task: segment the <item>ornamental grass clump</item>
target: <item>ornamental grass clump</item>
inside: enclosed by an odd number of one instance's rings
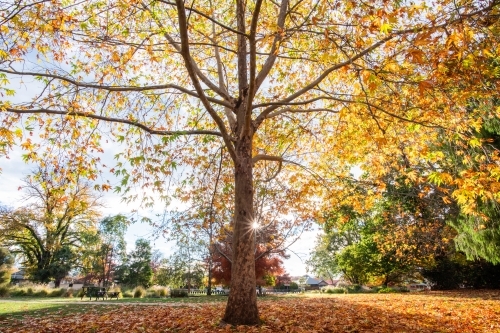
[[[133,292],[133,297],[136,298],[143,298],[146,294],[146,290],[141,286],[139,286],[135,288]]]

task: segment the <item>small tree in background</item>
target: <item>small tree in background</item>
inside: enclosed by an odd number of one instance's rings
[[[117,266],[126,259],[126,243],[124,238],[129,222],[125,216],[121,215],[107,217],[100,221],[98,234],[100,237],[101,244],[98,253],[98,264],[100,276],[99,280],[103,281],[104,284],[111,283],[114,279],[114,273]]]
[[[153,271],[150,265],[152,257],[152,248],[149,241],[145,239],[137,239],[135,245],[135,249],[129,254],[128,258],[127,269],[122,268],[118,271],[125,276],[122,276],[122,282],[129,285],[140,286],[147,288],[152,285]]]

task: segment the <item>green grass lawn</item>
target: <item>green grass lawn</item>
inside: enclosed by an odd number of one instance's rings
[[[0,320],[15,319],[20,319],[26,316],[32,316],[39,317],[51,313],[55,313],[59,312],[61,316],[73,313],[79,313],[98,310],[104,312],[115,307],[111,304],[102,304],[105,303],[114,303],[122,305],[126,304],[149,303],[161,304],[162,303],[177,303],[181,304],[196,303],[223,302],[227,301],[227,296],[192,296],[194,297],[182,298],[123,298],[104,301],[102,299],[89,301],[89,297],[79,298],[59,298],[13,297],[0,299]]]
[[[108,309],[113,309],[114,305],[107,305],[101,304],[91,305],[71,303],[43,301],[34,300],[28,301],[29,300],[18,301],[8,301],[0,300],[0,322],[3,321],[23,319],[25,317],[42,317],[48,314],[56,314],[63,316],[91,311],[102,311],[104,312]]]
[[[38,317],[50,313],[55,313],[59,312],[62,316],[66,314],[87,312],[96,310],[105,312],[108,309],[114,308],[113,304],[107,304],[111,303],[123,305],[130,304],[150,303],[159,304],[167,303],[188,304],[213,303],[227,302],[227,296],[211,296],[201,295],[199,296],[193,296],[182,298],[126,298],[102,300],[103,299],[89,301],[88,296],[81,299],[78,297],[72,298],[32,297],[20,297],[0,298],[0,320],[5,320],[11,318],[16,319],[20,319],[25,316],[33,316]],[[266,296],[264,299],[268,300],[278,298],[275,296]]]

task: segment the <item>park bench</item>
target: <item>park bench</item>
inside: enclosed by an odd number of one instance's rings
[[[81,300],[84,296],[88,296],[91,301],[94,297],[97,301],[99,298],[106,299],[107,301],[108,297],[110,298],[114,298],[118,299],[120,292],[108,292],[107,288],[92,286],[83,286],[82,289]]]

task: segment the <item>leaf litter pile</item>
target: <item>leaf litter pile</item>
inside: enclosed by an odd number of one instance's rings
[[[224,303],[187,304],[180,306],[164,304],[151,305],[141,304],[127,305],[119,304],[97,311],[91,306],[82,304],[88,312],[62,315],[53,313],[39,317],[26,316],[21,319],[4,319],[0,321],[0,333],[23,332],[52,332],[56,333],[73,332],[110,332],[114,333],[127,332],[155,333],[160,332],[397,332],[500,332],[500,291],[470,291],[468,292],[437,292],[413,294],[361,294],[287,298],[258,301],[262,325],[256,327],[242,326],[235,327],[219,325],[224,309]]]

